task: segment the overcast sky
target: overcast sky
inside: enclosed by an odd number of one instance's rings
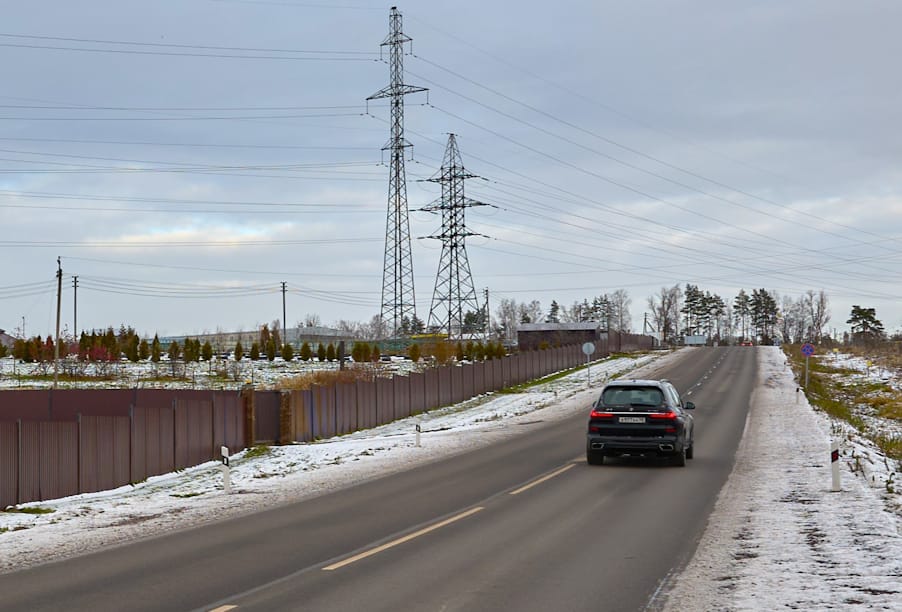
[[[465,195],[495,206],[467,209],[468,253],[475,287],[489,289],[492,303],[504,298],[566,304],[623,288],[630,292],[634,327],[640,330],[648,297],[667,285],[693,283],[731,302],[740,289],[763,288],[796,298],[809,289],[828,292],[834,328],[844,330],[852,304],[875,308],[888,331],[902,329],[902,81],[900,74],[902,5],[894,1],[796,0],[635,2],[631,1],[493,2],[399,4],[412,54],[405,57],[405,81],[431,91],[406,97],[406,137],[414,146],[406,167],[418,316],[427,319],[442,245],[422,238],[438,232],[440,217],[417,210],[439,197],[439,185],[421,182],[440,167],[448,133],[455,133],[466,169],[483,178],[467,181]],[[341,319],[366,321],[379,312],[389,174],[381,148],[389,138],[388,107],[364,100],[390,82],[379,48],[388,33],[390,4],[349,0],[349,4],[265,0],[33,1],[10,4],[0,27],[0,219],[0,329],[46,335],[54,328],[56,258],[63,258],[63,326],[71,330],[75,316],[72,277],[78,275],[77,322],[79,330],[127,324],[148,335],[247,329],[282,317],[281,282],[287,283],[287,325],[316,313],[326,325]]]

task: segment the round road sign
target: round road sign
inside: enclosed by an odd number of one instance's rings
[[[591,342],[587,342],[582,345],[582,352],[587,356],[592,355],[595,351],[595,344]]]
[[[813,345],[809,343],[806,343],[802,346],[801,351],[804,356],[809,357],[815,353],[815,349]]]

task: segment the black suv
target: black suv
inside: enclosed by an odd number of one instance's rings
[[[693,417],[686,411],[695,409],[693,402],[683,402],[674,386],[668,380],[615,380],[605,385],[598,400],[593,405],[589,417],[586,452],[588,464],[601,466],[606,456],[632,455],[667,457],[677,466],[685,466],[686,460],[693,458]]]

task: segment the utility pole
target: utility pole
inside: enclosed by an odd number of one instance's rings
[[[79,335],[77,325],[77,299],[78,277],[77,275],[73,275],[73,291],[74,289],[73,298],[73,331],[74,337],[77,341],[79,339]]]
[[[57,278],[58,283],[57,290],[57,302],[56,325],[56,331],[54,347],[54,377],[53,388],[56,388],[58,384],[58,371],[60,335],[61,303],[62,281],[62,276],[61,259],[59,256],[57,260],[58,265]]]
[[[489,292],[489,288],[487,286],[484,290],[484,341],[488,341],[491,333],[490,324]]]
[[[283,309],[282,325],[283,329],[282,334],[282,341],[283,345],[288,343],[287,335],[286,316],[286,299],[287,283],[283,281],[281,284],[282,295]]]
[[[390,84],[367,98],[367,101],[385,98],[390,98],[391,114],[391,137],[381,150],[390,150],[389,192],[388,198],[382,293],[380,317],[383,326],[387,325],[392,338],[401,335],[404,320],[411,324],[416,317],[414,281],[408,211],[404,153],[404,148],[413,146],[404,138],[404,95],[428,90],[424,88],[403,84],[403,44],[413,40],[402,32],[402,16],[395,6],[390,11],[390,33],[380,46],[390,48]]]

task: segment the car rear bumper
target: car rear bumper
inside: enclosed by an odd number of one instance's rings
[[[655,455],[665,456],[683,452],[684,442],[681,438],[673,436],[660,436],[639,438],[635,437],[610,437],[589,435],[587,441],[587,450],[607,455],[632,454]]]

